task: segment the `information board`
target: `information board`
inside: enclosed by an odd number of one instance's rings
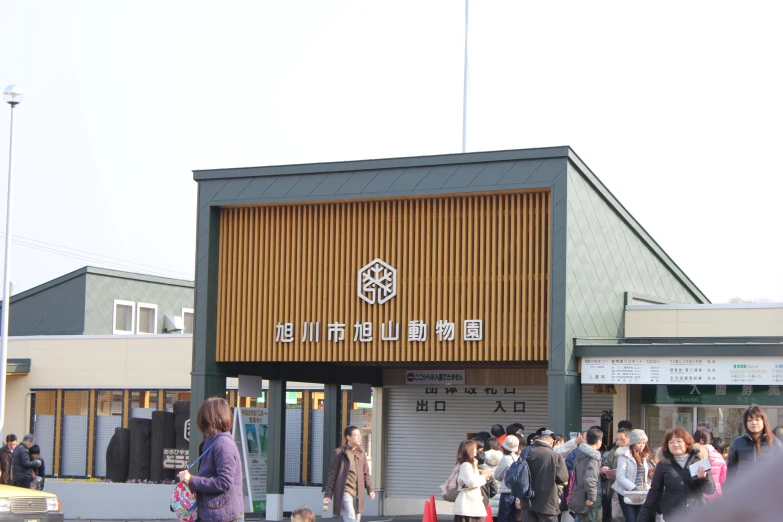
[[[733,357],[615,357],[608,358],[588,357],[582,359],[582,384],[644,384],[733,385],[783,385],[783,357],[772,357],[750,356],[741,358]]]
[[[235,408],[233,434],[241,455],[244,481],[245,512],[265,513],[266,507],[267,475],[267,453],[268,449],[267,438],[268,427],[267,420],[269,411],[265,408]]]

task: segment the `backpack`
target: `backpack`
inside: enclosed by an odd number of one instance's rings
[[[457,465],[444,483],[440,485],[440,489],[443,500],[450,502],[455,502],[459,492],[457,481],[459,472],[459,465]]]
[[[529,445],[523,453],[522,456],[509,466],[505,473],[503,481],[505,486],[510,490],[512,495],[521,500],[528,500],[534,498],[534,492],[532,488],[532,482],[530,470],[526,460],[531,448]]]

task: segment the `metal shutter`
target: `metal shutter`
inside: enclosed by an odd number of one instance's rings
[[[54,458],[53,460],[55,437],[55,415],[36,414],[34,431],[36,442],[39,446],[41,450],[41,455],[46,465],[48,475],[51,476],[54,472]]]
[[[284,465],[284,482],[288,484],[298,484],[302,482],[301,477],[302,447],[302,408],[295,409],[286,409],[286,425]]]
[[[467,434],[490,430],[492,425],[520,422],[525,426],[525,434],[531,433],[540,427],[546,426],[548,413],[547,390],[546,386],[476,386],[476,395],[467,395],[464,390],[471,387],[459,386],[455,395],[446,395],[443,387],[438,388],[438,395],[425,394],[425,386],[391,386],[384,389],[388,399],[388,428],[386,434],[386,494],[391,497],[414,498],[426,498],[432,495],[439,497],[439,485],[445,481],[455,464],[458,447]],[[513,401],[525,401],[525,413],[513,413]],[[417,401],[428,401],[428,412],[417,412]],[[434,411],[434,400],[445,401],[446,411]],[[495,412],[498,400],[502,401],[505,412]],[[494,388],[498,395],[488,395],[485,388]],[[506,388],[515,390],[515,394],[503,394]]]
[[[582,386],[582,417],[601,417],[603,411],[613,409],[613,399],[614,395],[610,394],[602,394],[593,392],[594,386],[591,384]]]
[[[323,484],[323,460],[324,440],[323,436],[324,426],[324,409],[313,409],[311,415],[310,440],[310,484],[319,485]]]
[[[115,432],[115,429],[122,426],[122,415],[98,415],[96,418],[96,424],[95,463],[94,477],[106,477],[106,451],[110,441]]]
[[[63,415],[63,438],[62,447],[63,447],[61,476],[72,477],[82,477],[87,475],[87,450],[88,428],[88,416],[84,415]]]

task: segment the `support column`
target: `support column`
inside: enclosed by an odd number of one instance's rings
[[[217,365],[216,357],[217,307],[220,214],[218,208],[209,207],[209,201],[203,202],[199,197],[196,276],[194,288],[195,306],[195,315],[193,341],[193,359],[191,377],[191,424],[189,449],[192,461],[198,454],[198,448],[204,437],[196,428],[196,415],[199,407],[209,397],[225,397],[226,387],[225,383],[226,377]]]
[[[557,433],[563,433],[567,439],[570,432],[581,432],[582,394],[580,375],[576,372],[548,371],[548,405],[549,409],[548,422],[548,428]]]
[[[323,466],[323,489],[327,488],[326,487],[330,463],[335,449],[345,443],[341,430],[341,424],[342,420],[341,409],[342,396],[339,384],[324,384],[324,401]],[[326,517],[332,517],[332,511],[331,506]],[[332,499],[332,503],[341,501],[341,499]]]
[[[270,379],[267,397],[268,419],[268,428],[267,487],[266,511],[265,520],[270,521],[283,521],[283,503],[284,485],[286,404],[286,381],[282,379]]]

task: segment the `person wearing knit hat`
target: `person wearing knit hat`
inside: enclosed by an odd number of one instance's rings
[[[648,443],[648,438],[645,432],[639,429],[631,430],[629,445],[625,448],[618,448],[616,455],[618,456],[615,482],[611,486],[618,493],[622,512],[627,522],[636,522],[642,506],[638,504],[634,505],[625,503],[624,497],[631,492],[647,492],[651,485],[651,474],[654,468],[650,457],[651,453]]]
[[[629,445],[633,446],[642,442],[648,442],[648,438],[644,431],[640,429],[635,429],[631,431]]]

